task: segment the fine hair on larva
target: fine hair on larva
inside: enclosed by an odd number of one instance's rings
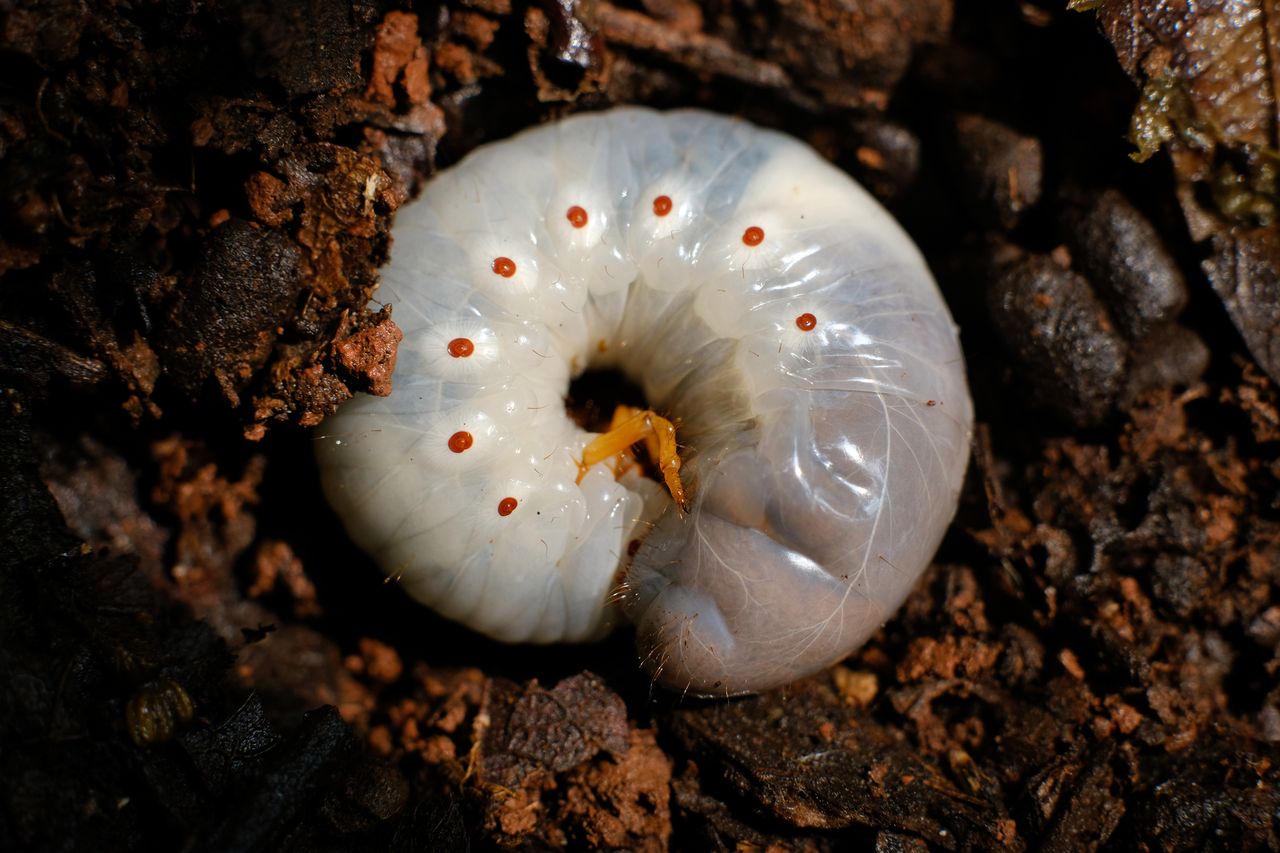
[[[574,116],[483,147],[431,180],[421,198],[397,212],[392,253],[378,293],[404,332],[390,397],[357,396],[324,424],[316,443],[324,491],[354,540],[413,596],[448,617],[502,641],[543,643],[596,640],[624,616],[634,624],[642,663],[661,685],[688,694],[722,696],[765,690],[827,667],[853,651],[896,610],[931,559],[955,511],[967,460],[973,415],[956,328],[920,253],[895,221],[852,179],[792,137],[707,112],[620,108]],[[607,440],[587,432],[565,412],[569,382],[587,369],[616,369],[643,388],[651,413],[618,413],[623,447],[638,436],[666,456],[657,480],[627,456],[587,461]]]

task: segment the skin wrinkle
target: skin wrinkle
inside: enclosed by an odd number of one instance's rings
[[[684,694],[724,696],[766,689],[829,665],[858,646],[904,598],[949,524],[966,464],[972,417],[954,325],[917,250],[867,193],[796,140],[711,114],[622,109],[566,119],[479,150],[429,183],[422,200],[400,209],[384,293],[407,320],[400,354],[399,397],[352,399],[327,425],[317,445],[323,485],[352,537],[426,603],[505,640],[551,642],[592,639],[612,624],[618,609],[636,623],[641,663],[658,683]],[[673,510],[668,488],[632,474],[620,479],[612,452],[628,439],[599,442],[589,477],[576,461],[592,438],[568,420],[558,399],[571,375],[595,363],[616,367],[642,387],[655,414],[676,422],[681,476],[692,497],[687,515]],[[476,433],[476,446],[456,454],[433,446],[460,429]],[[463,360],[438,352],[454,335],[475,341],[476,351]],[[511,258],[515,275],[500,279],[491,269],[494,258]],[[498,498],[509,493],[519,504],[506,517],[496,515]],[[653,210],[660,194],[673,199],[669,212]],[[574,206],[588,213],[576,222],[565,213]]]

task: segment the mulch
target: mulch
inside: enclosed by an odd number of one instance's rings
[[[401,8],[384,0],[135,4],[107,0],[0,2],[0,714],[0,846],[7,850],[447,850],[463,848],[705,850],[1280,850],[1280,169],[1274,4],[1089,0],[694,1],[690,0],[466,0]],[[702,107],[788,130],[857,177],[899,217],[925,253],[961,327],[979,424],[961,510],[933,565],[895,619],[834,670],[764,695],[722,702],[683,700],[650,686],[624,633],[594,647],[506,648],[414,606],[349,543],[321,498],[307,431],[355,392],[387,393],[398,339],[394,306],[371,306],[395,211],[433,175],[481,143],[572,112],[624,103]]]

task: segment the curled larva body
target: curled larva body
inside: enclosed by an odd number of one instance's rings
[[[392,257],[379,292],[404,332],[391,397],[353,399],[323,426],[318,451],[325,491],[353,538],[413,595],[449,617],[504,641],[549,642],[593,639],[613,627],[617,600],[636,626],[641,659],[660,683],[692,694],[725,695],[762,690],[819,670],[855,649],[896,609],[931,558],[953,515],[967,460],[972,413],[955,326],[919,252],[889,215],[857,184],[794,138],[696,110],[664,113],[631,108],[569,118],[478,150],[431,182],[421,199],[398,212]],[[693,498],[683,514],[655,481],[597,463],[578,481],[582,450],[593,439],[566,415],[564,400],[571,377],[590,367],[616,367],[640,384],[654,410],[678,418],[683,470]]]

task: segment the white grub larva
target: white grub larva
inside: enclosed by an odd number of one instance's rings
[[[323,426],[318,451],[325,491],[353,538],[414,596],[443,614],[502,641],[543,643],[590,640],[610,631],[620,608],[636,625],[640,657],[658,682],[676,691],[721,696],[764,690],[824,668],[851,652],[894,612],[929,562],[954,513],[968,454],[972,413],[955,326],[919,252],[892,218],[856,183],[795,139],[710,113],[627,108],[566,119],[478,150],[431,182],[421,199],[398,212],[393,253],[379,293],[404,331],[391,397],[353,399]],[[570,378],[587,368],[616,368],[641,385],[653,410],[676,419],[689,511],[679,512],[668,489],[612,457],[579,471],[593,438],[565,413]]]

